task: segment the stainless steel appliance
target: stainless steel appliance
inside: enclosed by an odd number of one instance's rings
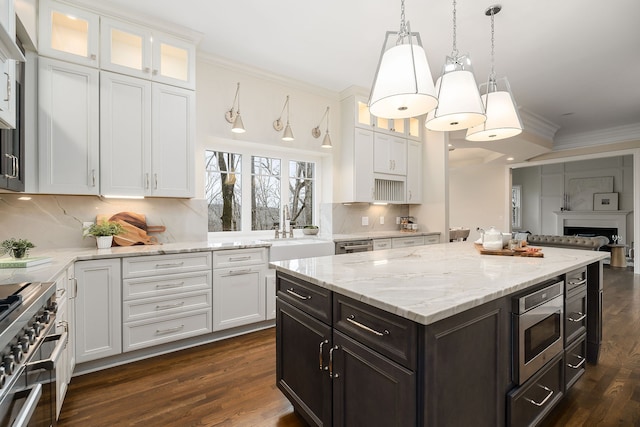
[[[534,290],[522,295],[514,297],[512,314],[513,318],[513,381],[521,385],[555,356],[563,352],[563,327],[564,311],[563,307],[564,287],[564,280],[556,279],[545,282]]]
[[[38,282],[9,285],[0,285],[0,426],[31,427],[48,427],[56,425],[56,363],[67,341],[66,332],[54,334],[57,306],[55,300],[55,284]]]
[[[373,243],[371,239],[362,240],[339,242],[336,243],[335,252],[336,255],[340,254],[344,254],[360,252],[371,251],[373,250]]]

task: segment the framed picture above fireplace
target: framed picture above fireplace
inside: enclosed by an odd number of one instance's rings
[[[593,203],[595,211],[618,211],[618,193],[594,193],[594,199]]]

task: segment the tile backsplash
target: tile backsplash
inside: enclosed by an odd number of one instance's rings
[[[371,205],[367,203],[358,203],[348,204],[337,203],[321,205],[321,222],[326,223],[321,227],[326,227],[329,222],[332,234],[343,234],[367,232],[400,230],[400,225],[396,224],[396,218],[409,215],[409,209],[408,205]],[[363,225],[363,218],[366,218],[367,225]],[[384,223],[381,225],[381,217]]]
[[[207,241],[207,205],[205,199],[183,199],[153,198],[137,200],[127,199],[107,199],[94,196],[30,195],[21,194],[1,193],[0,198],[0,241],[13,237],[30,239],[39,249],[95,247],[95,239],[82,237],[82,222],[94,222],[97,214],[113,215],[119,212],[129,211],[145,214],[148,225],[166,225],[166,231],[162,233],[154,233],[160,243],[199,241]],[[19,200],[26,196],[31,200]]]

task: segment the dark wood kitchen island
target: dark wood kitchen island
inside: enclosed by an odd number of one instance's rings
[[[600,335],[600,316],[602,269],[601,261],[607,253],[544,247],[544,259],[480,255],[470,243],[453,243],[392,250],[274,262],[277,274],[277,385],[310,425],[339,426],[412,426],[471,425],[478,426],[535,425],[549,412],[585,370],[585,359],[596,364]],[[563,310],[557,315],[562,343],[560,351],[524,382],[514,381],[512,354],[514,335],[512,324],[514,298],[561,281]],[[571,331],[571,336],[562,335],[562,330]]]

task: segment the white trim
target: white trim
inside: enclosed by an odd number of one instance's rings
[[[573,134],[559,137],[554,139],[554,151],[559,151],[567,149],[590,147],[591,146],[600,146],[615,143],[632,141],[636,140],[640,140],[640,124],[627,125],[587,132]]]
[[[523,127],[524,131],[537,135],[549,141],[553,141],[556,133],[560,128],[560,126],[548,120],[543,117],[528,111],[524,109],[520,108],[519,113],[523,123]]]

